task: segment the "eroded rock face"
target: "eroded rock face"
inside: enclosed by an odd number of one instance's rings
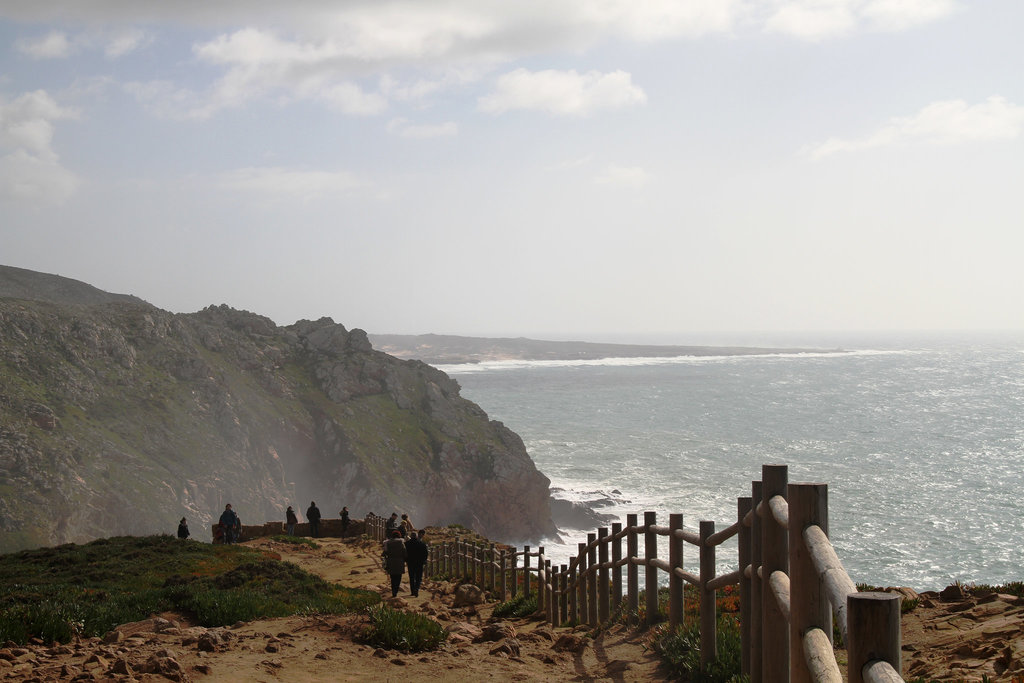
[[[418,361],[402,361],[372,349],[363,330],[349,330],[327,318],[279,327],[265,317],[219,305],[188,315],[172,314],[128,297],[90,305],[6,298],[0,276],[0,483],[21,495],[0,497],[0,552],[119,534],[173,533],[178,518],[187,517],[194,536],[201,539],[228,502],[248,525],[283,518],[288,504],[301,513],[313,499],[328,518],[347,505],[354,516],[408,512],[415,525],[461,523],[494,538],[519,542],[552,533],[548,480],[535,468],[518,436],[459,394],[459,384],[443,373]]]

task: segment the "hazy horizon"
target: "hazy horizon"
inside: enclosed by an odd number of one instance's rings
[[[687,339],[808,333],[1024,330],[1023,205],[1018,196],[1024,163],[1023,4],[1010,0],[974,3],[958,0],[628,0],[502,3],[489,0],[386,0],[184,3],[52,0],[0,5],[0,263],[81,280],[109,292],[132,294],[175,313],[221,304],[265,315],[281,325],[323,317],[376,334],[425,334],[601,341],[641,334],[639,343],[695,343]]]

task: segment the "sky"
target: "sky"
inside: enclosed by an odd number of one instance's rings
[[[70,277],[180,313],[222,304],[268,316],[280,325],[324,317],[373,333],[426,333],[601,340],[623,335],[678,340],[713,331],[1024,329],[1024,40],[1024,3],[1015,0],[474,0],[0,0],[0,263]]]

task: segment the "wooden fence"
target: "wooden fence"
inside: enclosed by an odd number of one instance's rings
[[[849,682],[883,683],[901,681],[901,595],[892,593],[858,592],[828,540],[827,483],[789,483],[787,465],[764,465],[761,480],[752,482],[751,495],[738,498],[736,522],[718,532],[714,521],[700,521],[697,531],[684,527],[682,514],[670,514],[667,526],[657,524],[656,512],[644,512],[642,525],[635,514],[628,515],[625,528],[619,522],[590,533],[567,564],[554,567],[542,548],[513,551],[460,539],[432,545],[425,575],[466,577],[501,599],[514,598],[520,590],[537,594],[538,609],[554,627],[575,623],[598,627],[621,613],[630,624],[638,624],[641,615],[649,626],[662,620],[658,610],[659,571],[668,574],[668,620],[671,628],[682,624],[684,612],[684,580],[698,588],[701,658],[704,667],[716,658],[716,591],[730,585],[739,586],[742,669],[754,683],[843,681],[833,648],[833,616],[847,648]],[[716,548],[736,536],[739,566],[732,572],[716,575]],[[383,541],[385,519],[367,515],[367,533]],[[684,545],[698,547],[697,574],[684,569]],[[668,558],[659,557],[659,539],[668,537]],[[645,568],[642,593],[639,578],[639,567]]]

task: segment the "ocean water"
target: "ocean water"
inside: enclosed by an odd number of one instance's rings
[[[750,496],[750,482],[760,478],[762,464],[788,464],[790,482],[813,481],[829,484],[830,537],[853,581],[937,590],[953,582],[1001,583],[1024,578],[1024,334],[983,337],[883,338],[785,340],[786,346],[844,349],[838,353],[656,359],[612,359],[577,362],[505,362],[440,366],[463,386],[462,394],[521,435],[532,458],[565,499],[612,501],[599,511],[619,516],[653,510],[665,525],[670,512],[682,512],[686,526],[695,530],[700,520],[714,520],[721,530],[735,521],[737,496]],[[544,539],[547,555],[564,563],[586,531],[565,529],[559,539]],[[722,571],[736,567],[735,540],[718,551]],[[695,570],[696,549],[687,548],[687,565]]]

